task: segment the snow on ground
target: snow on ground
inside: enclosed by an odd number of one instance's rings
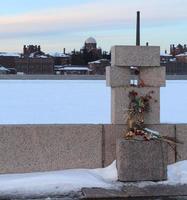
[[[59,171],[38,173],[16,174],[0,175],[0,196],[44,196],[61,195],[73,191],[80,191],[84,187],[90,188],[97,187],[109,189],[119,189],[123,185],[117,181],[117,175],[116,162],[114,161],[111,165],[105,168],[101,169],[75,169]],[[149,182],[126,183],[129,184],[136,185],[140,187],[144,187],[148,185],[163,184],[170,184],[174,185],[179,184],[187,184],[187,160],[185,161],[181,161],[177,163],[168,166],[168,180],[161,182]]]
[[[166,87],[162,87],[161,90],[161,96],[160,94],[161,100],[161,111],[160,118],[162,123],[187,123],[187,91],[187,80],[173,80],[171,81],[167,81],[166,83]]]
[[[168,181],[165,182],[168,182],[170,184],[176,184],[178,183],[183,184],[187,184],[187,160],[183,161],[181,161],[174,164],[168,166]]]
[[[93,124],[110,123],[111,110],[110,109],[110,88],[106,86],[106,81],[96,80],[0,80],[0,86],[1,96],[0,101],[1,105],[0,118],[0,124],[53,124],[91,123]],[[161,88],[161,123],[187,123],[187,105],[186,107],[187,99],[187,80],[180,81],[167,81],[166,87]]]
[[[63,81],[53,80],[49,81],[41,80],[36,80],[32,81],[28,80],[1,80],[0,83],[1,98],[0,99],[1,106],[0,117],[0,124],[39,124],[78,123],[103,123],[110,122],[110,89],[106,87],[104,81],[71,81],[67,80]]]
[[[38,196],[57,195],[74,191],[80,191],[84,187],[99,187],[109,189],[116,188],[115,181],[116,183],[117,177],[116,162],[114,162],[109,166],[102,169],[77,169],[58,171],[50,172],[36,173],[18,174],[0,175],[0,196],[12,195],[23,196],[30,196],[34,195]]]

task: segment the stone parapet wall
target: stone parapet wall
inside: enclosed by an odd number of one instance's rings
[[[0,125],[0,173],[21,173],[26,172],[49,171],[73,168],[94,168],[103,167],[109,165],[112,161],[116,159],[116,140],[122,137],[126,129],[126,125],[86,125],[80,124],[82,125]],[[168,164],[187,159],[187,124],[159,124],[157,125],[148,125],[147,127],[160,132],[161,134],[176,138],[185,144],[178,144],[174,152],[171,148],[168,154]]]
[[[26,172],[49,171],[65,169],[72,168],[97,168],[102,167],[102,125],[13,125],[7,126],[0,126],[0,173],[19,173]]]

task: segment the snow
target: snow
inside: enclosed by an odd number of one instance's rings
[[[58,171],[50,172],[34,173],[20,174],[16,174],[0,175],[0,192],[1,196],[6,195],[25,195],[23,196],[36,195],[44,196],[51,195],[56,195],[66,193],[73,191],[80,191],[84,187],[99,187],[109,189],[119,187],[113,183],[117,181],[117,175],[116,162],[114,161],[111,165],[105,168],[99,169],[74,169]]]
[[[35,54],[38,52],[33,52],[35,53],[31,53],[29,56],[29,58],[48,58],[48,56],[44,55],[39,55]]]
[[[47,56],[43,55],[38,55],[35,57],[40,58],[49,58]]]
[[[10,71],[8,69],[1,65],[0,66],[0,71]]]
[[[164,52],[162,52],[161,51],[160,56],[167,57],[171,57],[173,56],[169,54]]]
[[[187,56],[187,52],[184,52],[184,53],[176,55],[176,57]]]
[[[0,124],[58,124],[65,123],[69,124],[76,123],[93,123],[93,124],[109,122],[110,120],[110,88],[105,87],[105,81],[87,81],[79,80],[81,81],[58,80],[1,80],[0,83],[1,99]]]
[[[6,56],[10,57],[8,56],[13,57],[20,57],[22,55],[20,53],[8,52],[0,52],[0,56]]]
[[[187,160],[184,160],[168,166],[168,181],[166,181],[166,183],[171,184],[187,184]]]
[[[70,56],[60,52],[51,52],[47,54],[53,57],[66,57],[66,58],[70,57]]]
[[[156,182],[146,181],[138,182],[134,184],[138,186],[140,187],[144,187],[150,185],[164,184],[165,185],[182,185],[187,184],[187,160],[183,160],[167,166],[167,180],[165,181]],[[132,184],[131,182],[130,184]]]
[[[100,64],[102,62],[100,60],[96,60],[96,61],[89,62],[88,64]]]
[[[123,183],[117,182],[117,177],[116,160],[111,165],[105,168],[95,169],[73,169],[57,171],[49,172],[32,173],[22,174],[12,174],[0,175],[0,192],[1,196],[9,195],[23,196],[47,196],[58,195],[74,191],[76,192],[82,190],[80,189],[85,187],[92,188],[96,187],[108,189],[120,189]],[[181,161],[171,165],[169,165],[167,169],[168,179],[167,181],[158,182],[142,181],[144,182],[125,183],[128,185],[136,185],[140,187],[144,187],[149,185],[164,184],[172,185],[183,184],[187,184],[187,160]]]
[[[111,123],[110,119],[111,113],[110,103],[111,99],[111,92],[109,87],[106,87],[106,81],[102,80],[27,80],[0,80],[1,101],[0,124],[76,124],[80,123],[95,124],[106,124]],[[187,100],[187,80],[167,81],[166,87],[161,88],[161,123],[187,123],[187,108],[186,104]]]
[[[187,88],[187,80],[173,80],[171,81],[167,81],[166,83],[166,87],[162,87],[161,89],[161,93],[160,97],[161,102],[160,109],[161,107],[160,119],[162,123],[187,123],[187,108],[186,104],[187,100],[187,92],[186,94]]]
[[[47,80],[0,80],[1,101],[0,124],[8,124],[61,123],[110,123],[110,88],[106,86],[106,81],[87,81]],[[72,191],[78,191],[83,187],[99,187],[109,189],[117,189],[122,186],[117,182],[117,174],[116,163],[115,161],[109,166],[102,169],[74,169],[50,172],[0,175],[0,192],[1,196],[6,195],[22,195],[26,196],[33,195],[56,195]],[[161,122],[187,123],[187,95],[185,91],[187,90],[187,80],[167,81],[166,87],[161,88]],[[168,180],[156,183],[150,182],[143,182],[137,184],[142,187],[152,184],[187,184],[187,159],[168,166]]]
[[[36,52],[32,53],[28,56],[31,58],[34,58]]]
[[[175,62],[176,60],[176,58],[172,58],[168,60],[171,62]]]
[[[77,70],[84,71],[92,71],[87,67],[63,67],[65,68],[61,68],[60,70],[65,71]]]
[[[108,61],[109,63],[109,60],[105,59],[101,59],[99,60],[94,61],[87,63],[90,64],[101,64],[103,62],[107,62]]]

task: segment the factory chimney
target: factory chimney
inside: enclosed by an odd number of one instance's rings
[[[140,11],[137,11],[137,16],[136,29],[136,46],[140,46]]]

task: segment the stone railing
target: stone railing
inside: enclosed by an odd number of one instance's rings
[[[118,138],[122,138],[126,129],[126,125],[106,125],[0,125],[0,173],[17,173],[39,171],[45,171],[58,170],[72,168],[95,168],[107,166],[116,159],[116,141]],[[163,135],[167,135],[183,142],[183,144],[177,144],[175,151],[171,148],[168,153],[168,160],[164,161],[169,164],[181,160],[187,160],[187,124],[159,124],[157,125],[149,125],[148,127],[160,132]]]

